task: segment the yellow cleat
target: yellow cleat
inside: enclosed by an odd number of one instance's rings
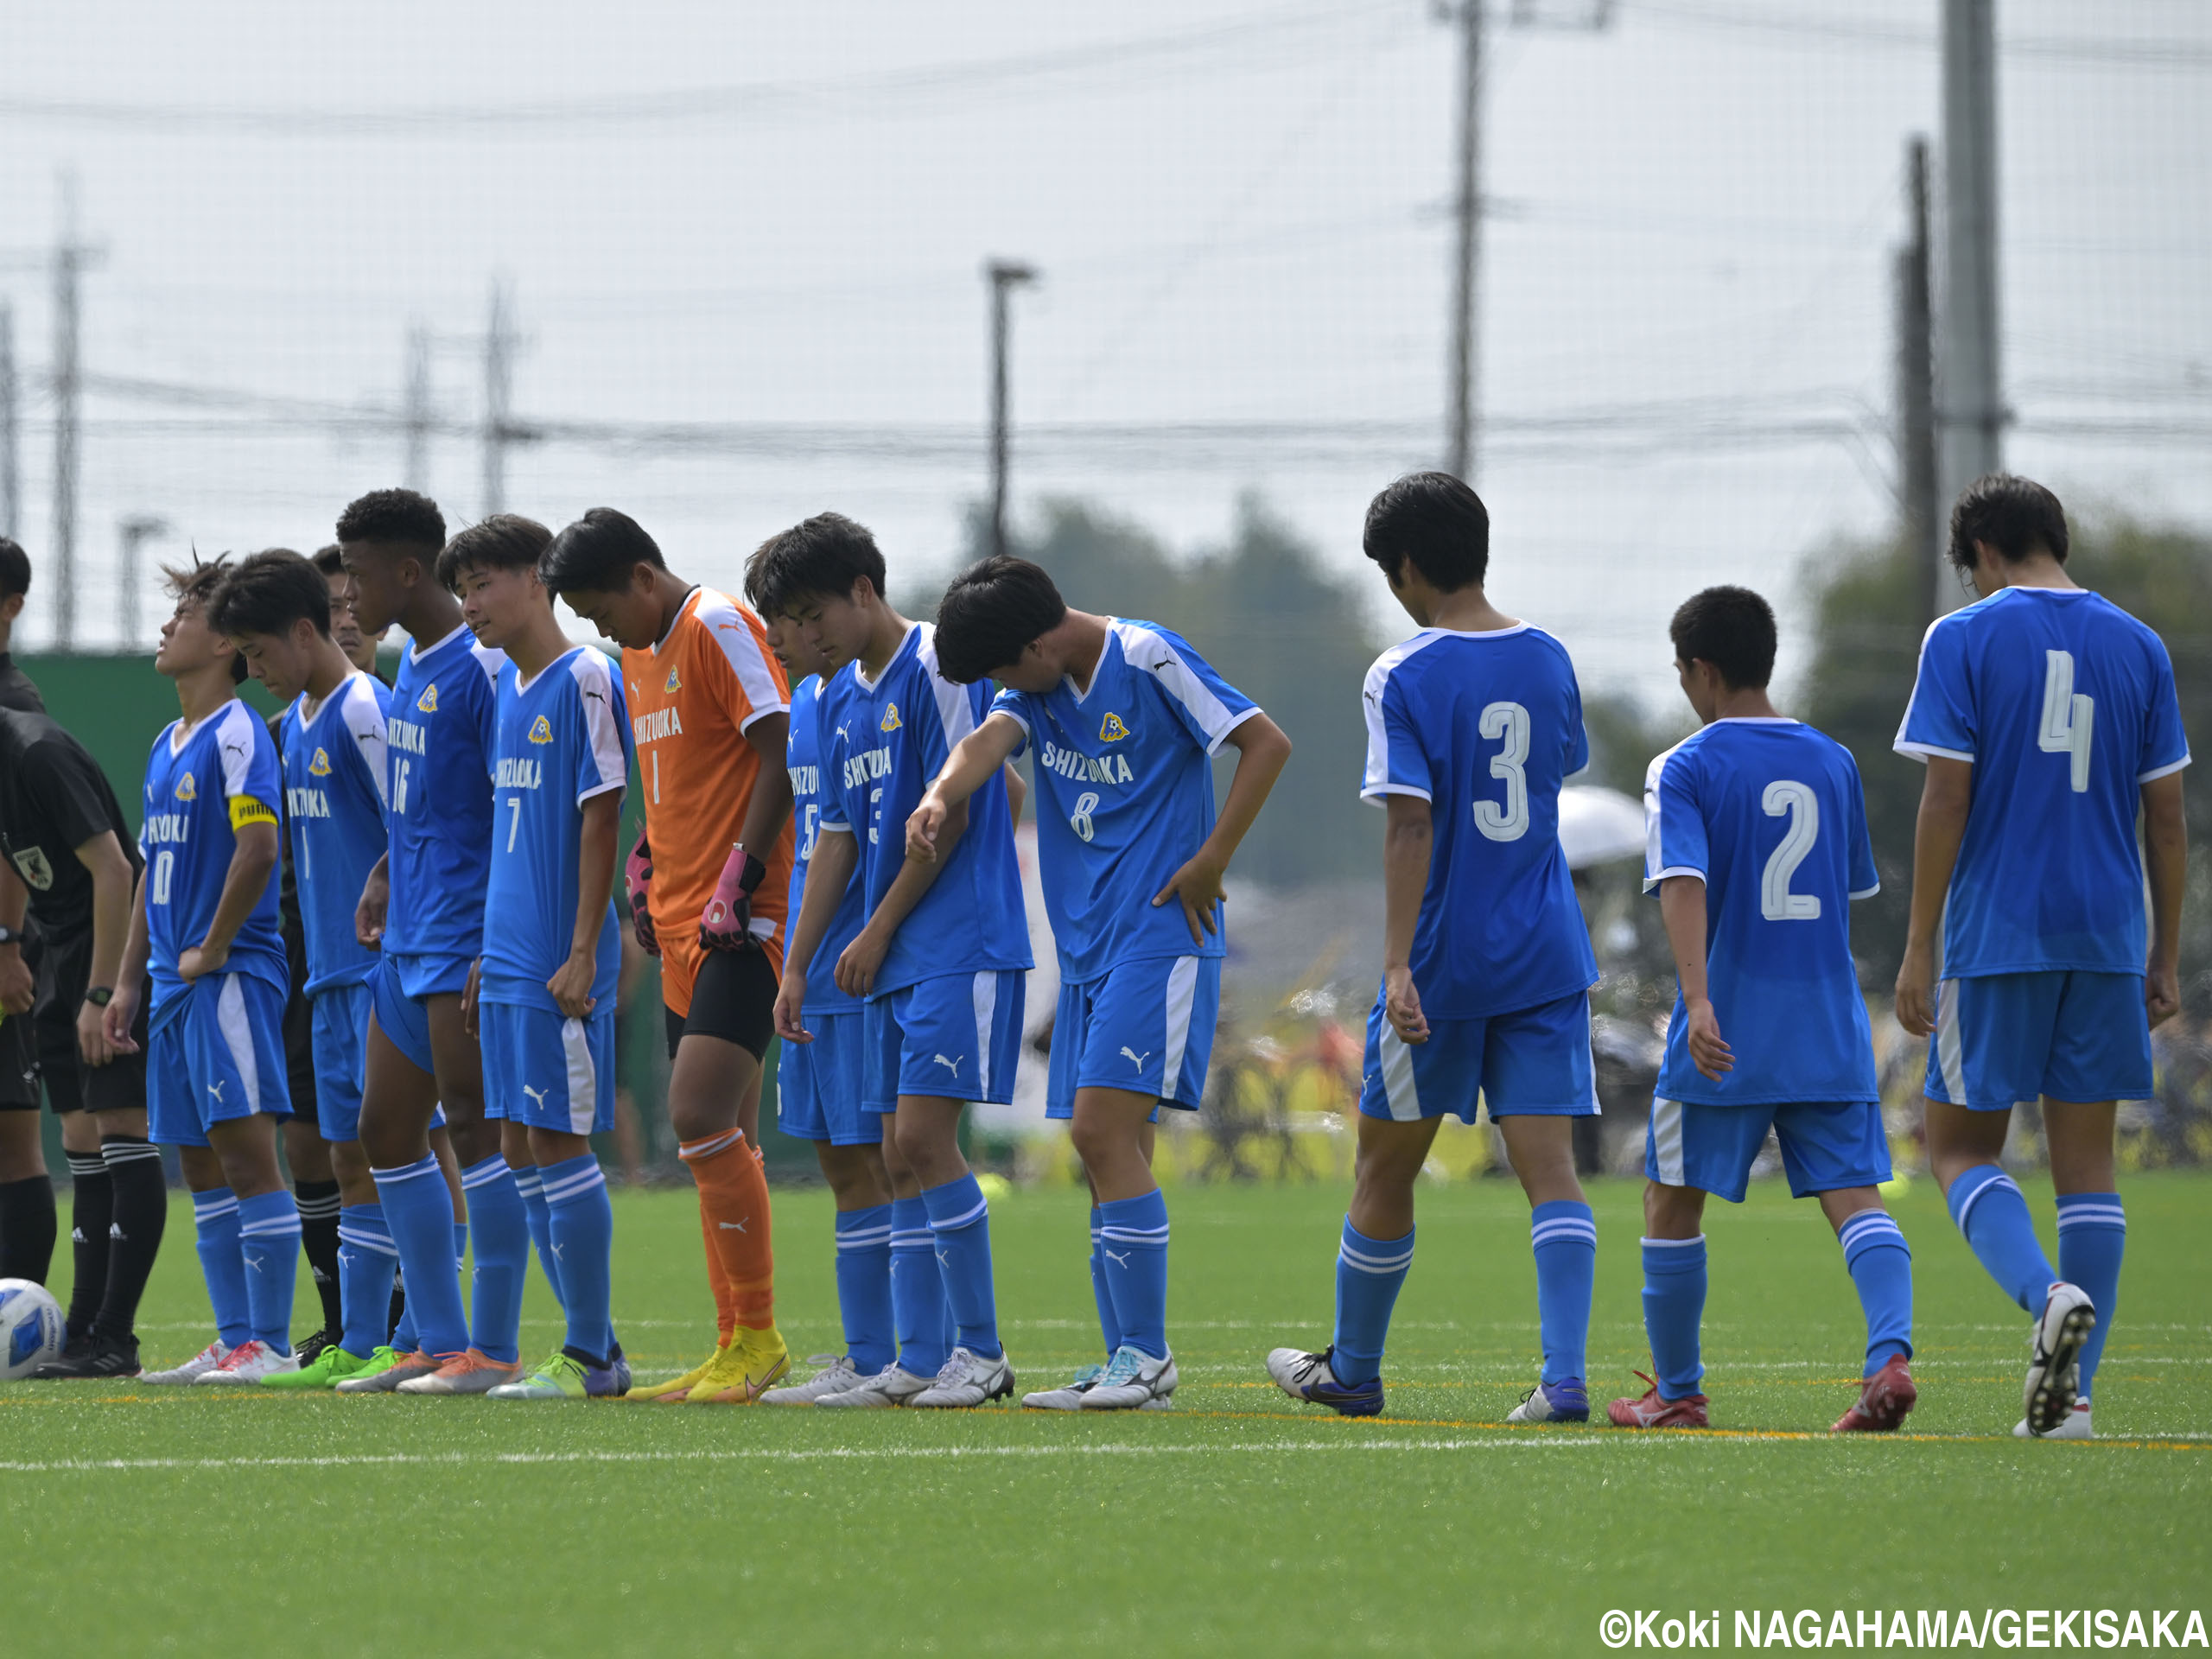
[[[710,1357],[681,1375],[662,1382],[633,1385],[622,1398],[635,1403],[684,1403],[689,1394],[711,1374],[728,1351],[727,1346],[719,1345]]]
[[[783,1337],[773,1326],[764,1331],[739,1327],[730,1345],[720,1351],[704,1376],[688,1395],[687,1403],[751,1404],[789,1374],[790,1358]]]

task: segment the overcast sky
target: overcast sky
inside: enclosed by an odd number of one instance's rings
[[[427,482],[457,524],[482,511],[480,337],[494,275],[509,280],[520,331],[514,407],[573,434],[514,454],[507,505],[556,524],[602,500],[633,512],[686,571],[726,583],[763,534],[827,505],[869,521],[899,569],[945,569],[984,479],[985,256],[1020,256],[1043,273],[1016,320],[1017,512],[1050,493],[1091,498],[1192,551],[1226,535],[1240,493],[1256,492],[1343,568],[1357,568],[1360,509],[1391,474],[1441,454],[1455,43],[1421,0],[1129,0],[1107,10],[1014,3],[416,3],[341,9],[135,3],[8,8],[0,79],[0,279],[28,391],[19,536],[42,561],[50,549],[50,280],[40,259],[60,224],[59,175],[73,171],[81,231],[104,254],[83,285],[86,428],[79,519],[83,635],[114,641],[117,520],[149,512],[171,526],[153,553],[321,543],[346,499],[400,477],[397,409],[410,323],[435,329],[438,439]],[[1890,271],[1906,136],[1937,130],[1935,0],[1618,0],[1608,29],[1583,29],[1589,0],[1497,1],[1487,97],[1482,381],[1497,600],[1562,635],[1587,683],[1670,696],[1665,613],[1710,580],[1750,581],[1789,607],[1808,554],[1889,521]],[[2013,465],[2046,477],[2073,505],[2212,522],[2212,11],[2189,0],[2000,0],[2005,347]],[[21,643],[46,639],[49,611],[35,601]]]

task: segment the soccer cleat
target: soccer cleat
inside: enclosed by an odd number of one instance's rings
[[[623,1397],[634,1403],[683,1403],[690,1391],[704,1379],[724,1351],[724,1345],[718,1345],[714,1353],[690,1370],[671,1379],[632,1389]]]
[[[932,1387],[932,1379],[908,1372],[894,1362],[881,1371],[840,1392],[817,1399],[817,1408],[879,1408],[903,1406]]]
[[[1916,1403],[1916,1389],[1904,1356],[1894,1355],[1872,1376],[1865,1379],[1859,1400],[1833,1426],[1832,1433],[1893,1432]]]
[[[1106,1366],[1092,1365],[1078,1370],[1069,1383],[1059,1388],[1024,1395],[1021,1404],[1027,1408],[1067,1411],[1080,1410],[1083,1396],[1105,1375]]]
[[[305,1391],[334,1389],[340,1382],[361,1372],[373,1360],[352,1354],[336,1343],[325,1345],[310,1363],[304,1363],[296,1370],[275,1373],[262,1378],[262,1386],[280,1389]]]
[[[60,1357],[40,1366],[29,1375],[32,1381],[111,1380],[137,1378],[141,1373],[137,1344],[118,1344],[92,1338],[69,1344]]]
[[[1079,1409],[1089,1411],[1154,1409],[1168,1402],[1179,1380],[1173,1355],[1156,1358],[1131,1345],[1126,1344],[1117,1350],[1105,1371],[1081,1397]]]
[[[342,1394],[394,1393],[400,1382],[435,1372],[441,1362],[436,1357],[413,1351],[398,1352],[388,1347],[379,1347],[372,1356],[368,1366],[337,1385],[336,1391]]]
[[[1707,1397],[1698,1393],[1671,1401],[1660,1397],[1656,1380],[1645,1373],[1635,1372],[1650,1386],[1641,1398],[1613,1400],[1607,1408],[1608,1419],[1616,1426],[1626,1428],[1700,1428],[1709,1427]]]
[[[1586,1386],[1580,1378],[1570,1378],[1534,1387],[1508,1415],[1505,1421],[1511,1424],[1533,1424],[1548,1422],[1586,1422],[1590,1415]]]
[[[213,1370],[223,1363],[230,1351],[225,1343],[219,1338],[182,1364],[166,1370],[142,1372],[138,1379],[142,1382],[158,1385],[184,1385],[194,1383],[201,1375]]]
[[[689,1394],[686,1403],[750,1404],[789,1373],[790,1357],[784,1339],[775,1327],[760,1331],[739,1325],[729,1345],[719,1351],[707,1375]]]
[[[619,1358],[607,1366],[588,1366],[563,1351],[550,1357],[524,1377],[489,1389],[486,1397],[493,1399],[536,1401],[581,1400],[618,1396],[627,1383],[627,1363]]]
[[[864,1379],[849,1356],[816,1355],[809,1357],[809,1364],[820,1368],[808,1382],[771,1389],[760,1396],[761,1403],[774,1405],[810,1406],[825,1397],[855,1387]]]
[[[2013,1433],[2016,1438],[2057,1440],[2088,1440],[2094,1438],[2090,1402],[2078,1398],[2058,1426],[2042,1434],[2034,1433],[2024,1419],[2015,1425]]]
[[[309,1368],[325,1351],[340,1345],[340,1334],[325,1326],[294,1347],[294,1353],[302,1368]]]
[[[396,1385],[396,1392],[416,1395],[482,1395],[500,1385],[519,1380],[523,1374],[520,1364],[494,1361],[473,1347],[461,1354],[446,1357],[435,1371],[405,1379]]]
[[[283,1351],[257,1339],[251,1339],[231,1351],[219,1365],[204,1372],[194,1380],[195,1386],[244,1386],[257,1384],[270,1376],[299,1370],[299,1362],[289,1351]]]
[[[1269,1352],[1266,1365],[1272,1380],[1294,1400],[1326,1405],[1343,1415],[1357,1417],[1377,1415],[1383,1407],[1383,1390],[1379,1376],[1363,1382],[1350,1385],[1338,1380],[1332,1370],[1333,1346],[1317,1354],[1294,1348],[1279,1348]]]
[[[2077,1287],[2062,1281],[2052,1285],[2031,1338],[2031,1360],[2024,1385],[2024,1412],[2031,1436],[2049,1435],[2066,1421],[2078,1390],[2078,1357],[2096,1324],[2096,1312],[2088,1296]]]
[[[1015,1375],[1005,1354],[984,1357],[963,1346],[955,1347],[932,1383],[906,1403],[916,1408],[972,1408],[1014,1394]]]

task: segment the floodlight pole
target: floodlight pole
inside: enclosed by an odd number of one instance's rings
[[[1010,289],[1036,282],[1038,273],[1032,266],[1017,262],[993,258],[985,264],[985,274],[989,285],[991,310],[991,408],[990,459],[991,478],[990,546],[994,555],[1004,555],[1007,550],[1007,510],[1009,462],[1009,400]]]

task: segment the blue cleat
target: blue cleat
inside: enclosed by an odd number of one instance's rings
[[[1267,1367],[1271,1378],[1294,1400],[1325,1405],[1344,1416],[1374,1416],[1382,1411],[1384,1395],[1379,1376],[1356,1384],[1338,1381],[1331,1366],[1334,1346],[1318,1354],[1294,1348],[1276,1348],[1268,1357]]]
[[[1524,1424],[1551,1422],[1588,1422],[1589,1407],[1584,1381],[1577,1377],[1537,1385],[1507,1417],[1508,1423]]]

